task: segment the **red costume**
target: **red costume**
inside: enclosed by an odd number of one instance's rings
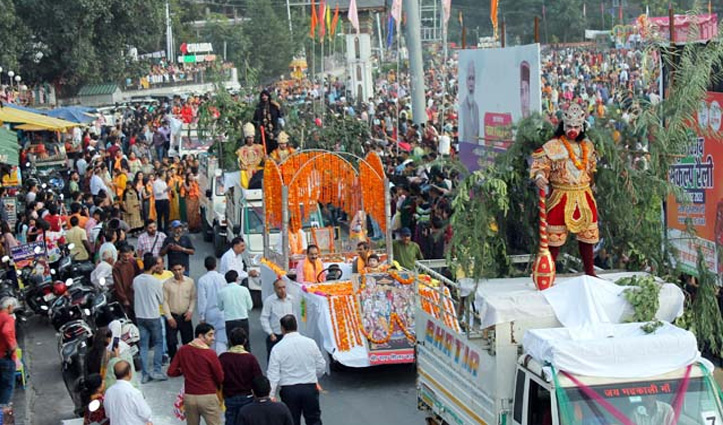
[[[568,232],[575,234],[578,241],[586,275],[595,275],[594,266],[593,245],[599,241],[598,217],[596,202],[591,190],[597,160],[592,142],[581,136],[585,120],[585,113],[580,105],[574,103],[565,112],[563,118],[563,134],[547,142],[544,146],[533,153],[533,161],[530,174],[540,187],[552,186],[547,203],[548,234],[550,251],[555,260],[560,248],[566,241]]]

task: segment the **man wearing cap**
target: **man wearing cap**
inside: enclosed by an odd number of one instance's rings
[[[405,226],[400,232],[401,239],[393,241],[393,253],[394,261],[400,264],[404,268],[408,270],[413,270],[415,266],[415,261],[424,259],[419,245],[415,242],[411,241],[411,230]]]
[[[295,152],[295,149],[289,145],[289,135],[283,131],[278,134],[278,147],[271,152],[270,156],[275,162],[280,163],[290,156]]]
[[[184,275],[190,276],[190,255],[195,254],[195,249],[189,237],[185,235],[183,226],[179,220],[175,220],[171,223],[172,235],[164,240],[160,253],[161,256],[168,255],[168,268],[170,271],[175,264],[180,264],[184,266]]]

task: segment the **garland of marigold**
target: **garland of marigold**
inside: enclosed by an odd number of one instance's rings
[[[579,170],[583,170],[587,167],[588,161],[588,148],[587,144],[583,142],[581,143],[582,149],[582,162],[577,158],[574,152],[572,147],[566,137],[563,134],[560,138],[564,145],[568,153],[570,160],[572,160],[575,166]]]
[[[286,270],[283,269],[274,263],[265,258],[261,258],[261,263],[269,268],[276,274],[277,278],[281,278],[287,274]]]
[[[392,277],[392,278],[401,284],[406,285],[413,283],[415,279],[413,275],[408,278],[404,278],[393,270],[392,270],[387,273]]]

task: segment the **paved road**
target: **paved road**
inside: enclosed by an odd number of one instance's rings
[[[410,365],[359,369],[347,369],[322,378],[321,384],[324,389],[321,399],[323,421],[327,424],[366,425],[424,424],[423,416],[416,410],[415,369]],[[26,398],[29,414],[28,423],[35,425],[58,425],[62,420],[73,418],[73,407],[61,377],[55,332],[48,322],[41,318],[32,318],[27,324],[26,348],[31,378],[25,393],[20,390],[16,396]],[[144,385],[142,389],[154,412],[154,425],[177,425],[181,423],[172,415],[171,407],[182,383],[182,378],[174,378],[164,382],[152,382]],[[263,369],[267,366],[263,333],[258,322],[259,310],[254,310],[251,320],[251,335],[252,351],[258,358]],[[203,258],[213,253],[210,244],[204,243],[197,234],[192,237],[197,253],[191,260],[191,277],[197,279],[203,272]]]

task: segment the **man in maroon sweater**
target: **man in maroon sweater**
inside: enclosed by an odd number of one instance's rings
[[[247,333],[242,327],[236,327],[228,335],[230,350],[221,354],[219,358],[224,371],[223,395],[226,409],[225,416],[227,425],[234,425],[238,411],[247,404],[253,402],[252,387],[252,382],[254,378],[263,374],[256,358],[244,348],[247,342]]]
[[[210,349],[215,337],[214,327],[207,323],[203,323],[196,326],[195,331],[195,339],[188,344],[181,347],[174,357],[167,371],[168,376],[175,377],[183,375],[185,388],[184,405],[188,425],[199,425],[201,416],[207,425],[221,425],[221,405],[217,392],[223,383],[224,375],[221,364],[214,350]]]

